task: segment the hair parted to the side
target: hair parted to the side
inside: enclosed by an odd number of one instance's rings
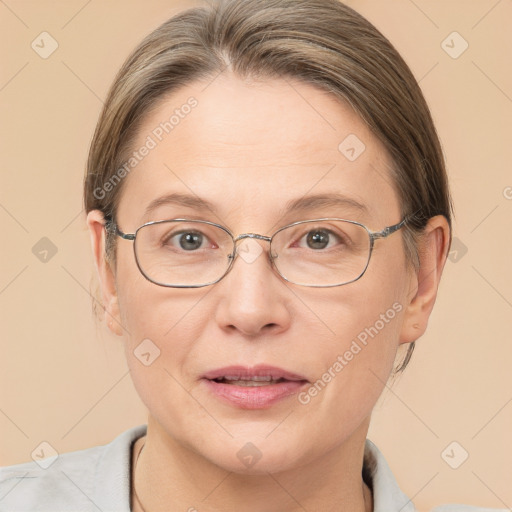
[[[123,164],[143,118],[160,99],[196,80],[211,79],[226,70],[243,79],[262,80],[274,78],[289,78],[307,83],[332,93],[342,101],[350,104],[389,152],[393,165],[388,170],[400,201],[401,215],[416,213],[403,229],[404,247],[407,262],[417,271],[419,267],[418,246],[428,219],[439,214],[446,216],[450,229],[453,210],[442,150],[430,112],[419,86],[408,66],[390,42],[367,20],[351,8],[336,0],[219,0],[210,5],[186,10],[168,20],[147,36],[127,59],[118,73],[109,92],[91,143],[84,183],[84,211],[101,210],[106,218],[114,218],[123,188],[123,181],[113,187],[104,187]],[[116,236],[107,230],[106,259],[115,268]],[[412,341],[395,373],[402,371],[410,360],[415,345]]]

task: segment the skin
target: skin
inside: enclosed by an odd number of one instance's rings
[[[399,345],[412,342],[424,334],[435,300],[448,249],[449,226],[442,215],[429,220],[420,254],[422,267],[417,274],[406,264],[401,231],[377,242],[368,269],[362,278],[348,285],[329,288],[308,288],[283,281],[268,263],[268,242],[258,241],[264,252],[251,264],[238,257],[230,273],[215,285],[193,289],[164,288],[147,281],[137,269],[131,241],[118,240],[116,269],[105,263],[103,215],[93,210],[86,217],[110,330],[122,338],[133,382],[149,413],[147,437],[134,444],[134,455],[145,444],[134,474],[135,489],[146,511],[173,510],[281,512],[285,510],[373,511],[372,495],[361,477],[364,445],[373,408],[391,373]],[[199,103],[126,177],[116,218],[120,229],[131,234],[146,221],[188,216],[220,223],[236,234],[251,232],[270,235],[280,226],[299,220],[333,216],[359,221],[376,231],[400,221],[399,201],[388,173],[391,162],[383,146],[349,107],[311,85],[280,80],[252,83],[224,73],[212,82],[196,82],[164,98],[142,123],[133,148],[140,147],[154,128],[193,95]],[[305,376],[311,383],[319,379],[364,328],[373,324],[397,301],[403,309],[305,406],[293,395],[264,410],[245,410],[221,402],[207,390],[200,378],[207,370],[234,364],[268,363]],[[345,208],[330,208],[282,216],[284,202],[309,194],[335,191],[357,199],[368,207],[368,216]],[[215,213],[170,206],[162,207],[147,219],[142,212],[152,199],[169,192],[193,193],[218,205]],[[132,353],[139,343],[149,337],[162,353],[150,366],[144,366]],[[337,149],[348,134],[356,134],[367,148],[353,163]],[[249,441],[263,454],[260,460],[247,469],[236,454]]]

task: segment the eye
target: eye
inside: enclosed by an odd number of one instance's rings
[[[167,234],[162,240],[162,246],[180,249],[187,251],[194,251],[203,248],[207,245],[208,237],[201,232],[196,230],[192,230],[182,230]]]
[[[318,250],[329,249],[335,246],[344,246],[349,245],[349,241],[348,236],[343,233],[337,233],[330,229],[325,228],[316,228],[308,231],[303,235],[300,238],[296,243],[300,247],[304,247],[308,249]]]

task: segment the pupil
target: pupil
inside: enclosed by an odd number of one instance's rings
[[[328,244],[329,240],[329,236],[326,232],[318,231],[309,233],[307,238],[308,246],[311,246],[313,248],[325,248]]]
[[[180,246],[184,249],[188,250],[192,249],[196,249],[201,246],[202,235],[198,233],[188,233],[180,237]]]

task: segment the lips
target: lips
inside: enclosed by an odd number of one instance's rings
[[[301,375],[293,373],[277,367],[265,365],[259,365],[252,367],[236,366],[232,366],[221,368],[207,372],[202,378],[231,384],[236,383],[243,386],[245,382],[251,382],[264,384],[288,381],[308,381],[305,377]]]
[[[265,409],[285,398],[295,394],[304,386],[308,384],[308,380],[303,376],[276,367],[265,365],[260,365],[252,367],[234,366],[221,368],[207,372],[202,379],[205,383],[208,390],[221,400],[242,409]]]

